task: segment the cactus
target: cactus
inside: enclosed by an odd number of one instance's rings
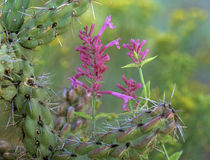
[[[50,94],[47,88],[41,84],[40,80],[35,76],[32,62],[30,58],[20,46],[31,49],[37,46],[26,45],[32,42],[29,40],[33,37],[33,41],[39,41],[39,46],[41,41],[46,43],[51,41],[59,34],[66,30],[73,16],[80,16],[87,8],[88,0],[76,1],[70,1],[62,0],[64,1],[53,0],[48,2],[45,6],[47,9],[36,12],[33,18],[24,21],[24,13],[29,5],[29,1],[18,0],[14,3],[10,0],[4,2],[3,13],[1,19],[2,28],[1,29],[1,41],[0,64],[1,68],[0,73],[1,77],[0,86],[0,94],[2,103],[8,103],[8,107],[10,107],[12,120],[14,121],[16,125],[22,129],[22,140],[28,155],[33,158],[49,159],[53,154],[56,147],[57,137],[53,130],[54,126],[52,116],[47,104],[50,98]],[[47,15],[47,17],[42,17]]]
[[[71,1],[67,0],[50,0],[46,5],[43,10],[36,12],[35,15],[24,23],[21,28],[18,37],[21,41],[20,43],[22,47],[30,49],[37,47],[37,46],[47,44],[57,37],[59,35],[65,32],[69,27],[69,25],[73,18],[79,16],[85,12],[88,6],[88,0],[75,0]]]
[[[111,129],[105,132],[96,134],[86,139],[88,134],[83,129],[89,125],[89,119],[80,116],[78,112],[85,112],[88,116],[92,113],[94,119],[95,110],[99,109],[100,103],[97,98],[103,93],[99,91],[100,85],[96,83],[97,96],[90,93],[90,88],[77,85],[65,90],[63,95],[66,101],[61,103],[58,107],[58,112],[53,116],[51,112],[50,104],[53,93],[43,84],[41,79],[35,75],[33,65],[32,56],[27,51],[41,45],[49,43],[57,36],[65,32],[74,17],[82,15],[87,9],[89,0],[51,0],[44,5],[43,9],[34,12],[33,16],[29,18],[24,17],[27,13],[30,2],[29,0],[6,0],[4,4],[1,17],[1,24],[0,31],[1,35],[0,56],[0,100],[1,104],[5,104],[10,116],[8,123],[16,126],[20,128],[22,132],[21,139],[23,146],[11,146],[5,141],[0,141],[0,159],[24,159],[63,160],[83,158],[84,159],[144,159],[152,149],[160,144],[164,143],[164,138],[174,131],[179,126],[178,117],[174,109],[169,104],[160,104],[152,109],[142,110],[135,112],[129,112],[124,115],[123,120],[126,116],[130,121],[121,121],[120,128],[115,129]],[[108,23],[104,25],[100,33],[101,35],[107,26],[113,29],[114,27],[110,22],[111,18],[108,16]],[[120,47],[117,39],[105,47],[115,45],[119,48]],[[94,109],[90,104],[90,98],[94,98]],[[103,73],[107,66],[101,65]],[[101,36],[97,36],[94,40],[99,43],[101,40],[96,40]],[[108,57],[102,57],[105,63]],[[129,96],[125,96],[131,100],[135,98]],[[81,136],[80,140],[76,139],[77,135]],[[121,97],[123,94],[114,94]],[[96,77],[96,80],[101,79],[101,77]],[[85,35],[85,31],[80,33]],[[105,92],[109,94],[114,92]]]
[[[73,157],[69,159],[73,159],[76,157],[86,159],[127,159],[134,160],[142,158],[150,152],[154,148],[158,146],[159,144],[164,143],[164,138],[169,134],[174,131],[178,124],[178,119],[177,115],[174,110],[170,105],[166,104],[161,104],[160,106],[156,106],[154,109],[150,110],[142,111],[128,121],[123,121],[119,128],[110,130],[105,133],[99,133],[96,137],[88,139],[87,141],[80,141],[73,136],[69,140],[65,142],[62,149],[64,151],[59,153],[55,155],[53,159],[57,160],[62,159],[67,159],[67,157]],[[130,117],[134,115],[126,115]]]
[[[11,32],[18,32],[20,28],[24,22],[24,13],[27,8],[28,8],[30,1],[31,0],[7,0],[4,5],[2,12],[2,25],[6,30],[6,31],[10,33]]]

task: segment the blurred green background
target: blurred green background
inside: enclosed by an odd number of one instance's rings
[[[77,35],[84,26],[92,23],[96,24],[95,32],[97,33],[105,20],[107,15],[112,15],[112,21],[116,27],[114,30],[107,30],[102,37],[103,43],[105,44],[119,37],[121,38],[121,43],[127,43],[129,39],[134,38],[147,39],[145,47],[150,49],[148,56],[158,55],[158,58],[145,66],[143,70],[146,81],[151,81],[153,99],[157,101],[161,100],[164,92],[166,93],[166,101],[170,102],[171,93],[176,83],[176,88],[172,103],[175,109],[179,111],[179,115],[181,116],[185,127],[184,132],[185,142],[181,138],[179,144],[168,145],[168,149],[170,154],[176,151],[183,150],[182,160],[210,160],[210,13],[210,0],[146,0],[98,0],[99,3],[93,3],[96,17],[94,20],[91,10],[79,19],[75,19],[69,27],[69,32],[58,39],[62,42],[62,48],[57,39],[48,46],[35,49],[38,60],[36,69],[39,74],[46,73],[51,73],[50,85],[57,93],[61,93],[64,87],[71,85],[68,78],[74,74],[79,64],[79,55],[75,50],[75,46],[82,44]],[[104,75],[103,90],[110,90],[119,91],[116,87],[117,82],[122,84],[121,75],[124,74],[128,77],[133,77],[135,80],[140,81],[136,70],[128,69],[120,69],[120,67],[130,62],[129,58],[126,54],[126,50],[122,48],[120,51],[113,47],[107,51],[110,55],[111,61],[107,63],[109,69]],[[103,96],[103,103],[101,111],[106,112],[118,112],[122,110],[121,106],[122,101],[110,96]],[[151,153],[150,159],[155,160],[160,159],[164,159],[161,153]]]

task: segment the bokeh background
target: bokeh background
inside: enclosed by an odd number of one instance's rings
[[[64,87],[71,85],[68,78],[74,74],[79,64],[79,55],[75,50],[75,46],[82,44],[77,35],[84,26],[92,23],[96,24],[96,34],[105,20],[107,15],[112,15],[112,21],[116,27],[114,30],[107,30],[104,34],[102,38],[104,44],[119,37],[121,38],[121,43],[127,43],[129,39],[134,38],[147,39],[145,47],[150,49],[148,56],[158,55],[158,58],[145,66],[143,70],[146,81],[151,80],[152,96],[154,100],[158,101],[162,99],[164,91],[166,94],[166,101],[169,102],[174,85],[176,84],[176,88],[172,103],[175,109],[178,110],[186,128],[184,130],[184,142],[181,138],[178,144],[174,143],[167,146],[170,154],[177,151],[183,150],[183,154],[181,160],[210,160],[210,12],[210,0],[118,0],[98,0],[99,3],[93,3],[95,14],[95,20],[91,9],[83,16],[79,19],[75,19],[69,27],[69,32],[63,36],[59,37],[62,47],[57,39],[48,46],[36,49],[38,59],[36,69],[38,74],[47,73],[51,74],[50,85],[57,93],[61,93]],[[133,77],[136,81],[140,81],[137,70],[127,69],[121,69],[120,67],[130,62],[125,49],[118,50],[113,47],[107,51],[111,57],[111,61],[107,63],[109,69],[104,75],[103,90],[110,90],[119,91],[116,87],[117,82],[122,84],[121,75],[124,74],[128,77]],[[122,110],[121,106],[122,101],[110,96],[104,96],[101,111],[106,112],[118,112]],[[161,153],[153,152],[150,158],[151,160],[164,159]]]

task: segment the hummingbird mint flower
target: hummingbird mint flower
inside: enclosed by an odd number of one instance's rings
[[[127,44],[123,44],[122,46],[130,51],[130,52],[127,53],[127,54],[131,59],[133,62],[134,63],[140,63],[144,60],[146,56],[149,51],[149,49],[147,49],[144,51],[142,51],[142,48],[143,46],[146,42],[146,40],[142,40],[141,44],[140,41],[140,39],[137,39],[136,41],[133,39],[132,38],[129,42],[131,43]]]
[[[123,110],[126,111],[130,111],[130,109],[126,108],[127,104],[129,101],[130,100],[135,99],[131,96],[130,96],[116,92],[112,91],[99,91],[100,94],[108,94],[112,95],[116,97],[124,100],[124,102],[122,106]]]
[[[110,60],[108,53],[103,53],[107,50],[106,49],[115,45],[119,49],[120,49],[119,42],[120,38],[117,39],[105,45],[103,45],[100,38],[107,27],[111,29],[113,29],[116,27],[112,24],[111,20],[111,16],[107,16],[106,20],[98,34],[95,36],[93,36],[94,26],[94,24],[91,25],[90,30],[91,31],[88,31],[88,27],[86,26],[83,31],[81,29],[79,36],[79,38],[83,41],[82,45],[77,47],[76,49],[80,54],[80,59],[82,62],[81,67],[77,67],[77,73],[72,77],[70,77],[73,86],[75,87],[78,85],[80,85],[87,89],[87,91],[88,91],[96,95],[96,96],[100,96],[99,91],[101,87],[101,80],[103,79],[103,75],[102,74],[107,70],[107,66],[104,63]],[[87,82],[92,82],[87,85],[87,83],[84,83],[78,80],[81,76],[82,77],[86,78]]]
[[[124,87],[120,84],[115,85],[123,91],[120,93],[133,97],[135,100],[137,97],[135,93],[136,90],[142,87],[142,84],[140,83],[136,83],[136,81],[131,78],[128,80],[126,79],[125,75],[122,75],[122,78],[123,80],[126,85],[126,87]]]

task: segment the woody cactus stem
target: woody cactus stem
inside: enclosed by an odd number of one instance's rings
[[[136,116],[128,121],[123,122],[118,129],[114,129],[110,130],[105,133],[100,133],[93,138],[85,142],[77,139],[73,137],[64,143],[63,152],[58,152],[60,153],[54,155],[54,160],[68,159],[95,159],[93,160],[102,159],[121,159],[138,160],[142,158],[146,155],[154,148],[164,143],[164,138],[174,131],[178,124],[177,116],[174,110],[169,104],[163,104],[158,106],[151,110],[142,111]],[[131,114],[127,116],[132,116]]]

